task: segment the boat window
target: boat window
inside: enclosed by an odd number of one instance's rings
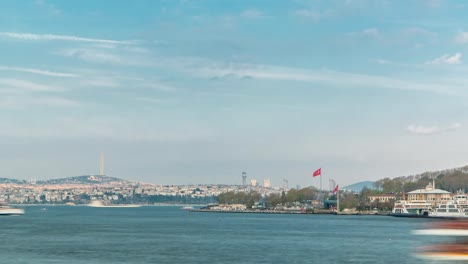
[[[449,212],[459,212],[458,209],[449,209]]]

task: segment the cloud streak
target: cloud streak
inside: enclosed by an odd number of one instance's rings
[[[289,67],[247,64],[237,64],[233,63],[227,64],[217,64],[207,61],[204,65],[188,64],[188,70],[193,74],[210,79],[217,78],[226,78],[226,77],[242,79],[259,79],[268,80],[295,81],[315,83],[319,83],[349,87],[367,87],[385,89],[411,90],[431,92],[439,94],[450,95],[455,95],[466,94],[462,88],[464,85],[453,84],[430,82],[424,82],[400,79],[384,76],[342,72],[327,70],[317,70]]]
[[[459,32],[455,38],[455,42],[461,44],[467,44],[468,42],[468,32],[460,32],[460,34]]]
[[[99,39],[82,37],[69,35],[42,34],[27,33],[5,32],[0,32],[0,37],[5,37],[23,40],[26,41],[63,41],[82,42],[93,43],[116,44],[125,44],[127,45],[131,44],[135,44],[135,41],[124,41],[104,39]]]
[[[56,52],[56,54],[61,56],[75,58],[91,63],[108,64],[124,66],[152,66],[153,64],[148,58],[148,56],[131,54],[114,51],[104,51],[95,49],[79,48],[73,49],[66,49]]]
[[[58,77],[79,77],[79,75],[70,73],[66,73],[56,72],[44,70],[28,68],[12,67],[4,66],[0,66],[0,70],[7,71],[13,71],[30,73],[47,76]]]
[[[16,88],[27,91],[40,92],[54,92],[63,91],[63,89],[52,86],[37,83],[23,80],[16,79],[4,78],[5,79],[0,79],[0,87],[3,86]]]
[[[455,130],[461,128],[461,124],[459,123],[455,123],[451,125],[446,127],[432,126],[427,126],[417,125],[413,124],[408,126],[407,129],[410,133],[420,135],[430,135]]]
[[[443,64],[450,64],[448,65],[460,64],[462,63],[461,58],[462,58],[462,54],[461,53],[457,53],[452,56],[445,54],[444,55],[433,60],[427,63],[428,64],[438,65]]]

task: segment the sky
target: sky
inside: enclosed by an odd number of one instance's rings
[[[99,155],[105,153],[105,174],[118,178],[160,184],[241,184],[243,171],[247,172],[248,179],[270,179],[273,186],[282,186],[285,178],[291,186],[319,186],[319,177],[311,177],[314,170],[322,168],[323,187],[332,179],[342,186],[361,181],[395,177],[467,165],[468,161],[468,68],[464,60],[468,55],[468,4],[463,1],[423,0],[349,0],[335,1],[307,0],[285,1],[259,0],[183,0],[97,1],[9,0],[0,2],[0,177],[23,179],[47,179],[99,173]]]

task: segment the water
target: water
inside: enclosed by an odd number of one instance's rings
[[[423,228],[428,219],[397,218],[384,216],[285,215],[198,213],[184,211],[177,207],[103,208],[52,206],[43,211],[40,207],[27,207],[25,216],[0,217],[0,263],[64,263],[68,264],[89,263],[221,263],[416,263],[427,263],[412,257],[411,253],[415,247],[436,240],[432,237],[416,236],[410,234],[411,230]]]

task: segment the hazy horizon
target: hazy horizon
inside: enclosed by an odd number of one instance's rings
[[[320,179],[312,177],[313,170],[322,167],[324,188],[332,178],[342,186],[362,181],[409,175],[467,165],[468,144],[466,140],[468,112],[468,80],[466,76],[465,55],[468,51],[467,4],[462,1],[424,0],[403,1],[367,0],[345,1],[213,1],[70,1],[33,0],[2,2],[0,10],[0,48],[3,52],[0,64],[0,177],[23,179],[47,179],[99,173],[99,154],[104,151],[106,161],[105,174],[119,178],[159,184],[240,184],[242,171],[259,181],[269,178],[273,186],[281,186],[285,177],[291,186],[319,186]]]

